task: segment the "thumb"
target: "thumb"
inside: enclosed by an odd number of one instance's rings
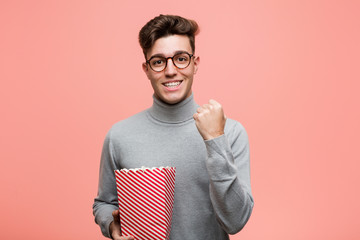
[[[114,221],[115,222],[119,223],[120,221],[120,215],[118,214],[120,214],[119,210],[116,210],[112,212],[112,214]]]
[[[126,236],[128,237],[123,237],[125,238],[121,240],[134,240],[136,239],[132,236]]]

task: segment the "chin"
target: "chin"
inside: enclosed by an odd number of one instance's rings
[[[160,98],[162,101],[168,104],[175,104],[180,102],[184,100],[187,97],[164,97]]]

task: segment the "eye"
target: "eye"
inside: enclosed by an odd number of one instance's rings
[[[163,59],[155,58],[157,59],[153,59],[151,62],[151,65],[155,66],[164,64],[164,60]]]
[[[178,62],[184,62],[188,61],[188,56],[183,54],[182,55],[176,56],[175,60]]]

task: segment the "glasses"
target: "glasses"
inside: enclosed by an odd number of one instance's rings
[[[174,65],[175,66],[179,69],[183,69],[189,66],[191,61],[191,59],[194,55],[186,52],[176,53],[173,57],[167,57],[167,58],[159,56],[154,56],[145,62],[149,64],[151,69],[156,72],[160,72],[164,70],[167,67],[168,59],[171,59]]]

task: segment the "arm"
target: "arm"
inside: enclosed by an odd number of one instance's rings
[[[245,225],[251,214],[253,206],[253,199],[251,194],[250,179],[249,152],[248,140],[245,130],[238,125],[233,126],[235,127],[228,132],[236,139],[231,139],[232,143],[229,142],[230,137],[225,134],[211,140],[205,140],[208,156],[206,164],[210,179],[210,196],[218,221],[225,231],[230,234],[234,234],[240,231]]]
[[[104,236],[111,238],[115,240],[132,240],[135,238],[132,236],[126,236],[121,237],[120,217],[118,208],[116,184],[114,170],[118,169],[115,159],[116,159],[115,154],[111,140],[111,132],[110,130],[105,139],[103,146],[101,157],[99,180],[98,192],[98,196],[95,198],[93,206],[93,213],[95,217],[95,222],[99,225]]]
[[[253,206],[253,199],[251,194],[250,179],[249,152],[248,138],[245,129],[237,122],[225,130],[225,126],[226,118],[223,112],[221,105],[211,99],[209,103],[201,107],[194,116],[195,122],[200,134],[204,138],[208,156],[206,164],[210,180],[210,197],[219,223],[226,232],[230,234],[235,234],[243,228],[251,214]]]
[[[117,167],[115,163],[115,155],[111,141],[111,129],[106,137],[104,141],[101,157],[99,177],[98,194],[94,201],[93,208],[93,213],[95,217],[95,221],[100,227],[103,235],[111,239],[110,224],[114,221],[114,217],[112,215],[113,211],[118,210],[117,193],[114,171]]]

